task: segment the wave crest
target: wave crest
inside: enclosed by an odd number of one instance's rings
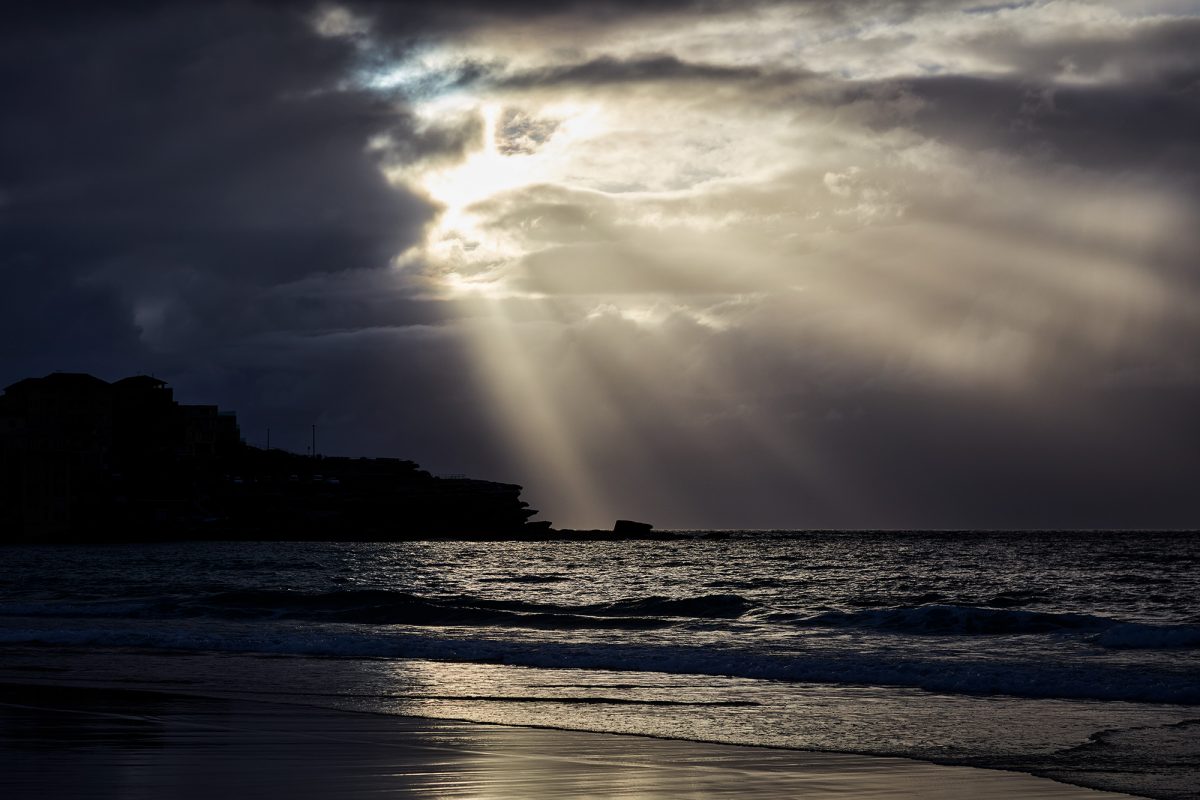
[[[863,610],[850,612],[831,611],[794,621],[804,625],[846,628],[869,628],[905,633],[928,634],[1015,634],[1099,630],[1115,622],[1098,616],[1072,613],[1061,613],[955,605],[932,604],[918,606]]]
[[[559,629],[586,628],[650,629],[671,626],[675,619],[727,619],[740,617],[755,606],[749,600],[734,594],[716,594],[687,597],[652,596],[588,604],[566,604],[460,596],[435,597],[381,589],[358,589],[316,593],[271,589],[248,589],[213,593],[194,597],[155,597],[96,602],[72,601],[0,604],[1,616],[152,618],[204,617],[241,620],[289,619],[377,624],[507,626]]]

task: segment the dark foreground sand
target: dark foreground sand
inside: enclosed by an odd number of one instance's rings
[[[742,747],[354,713],[299,706],[114,690],[0,684],[0,798],[204,798],[347,798],[370,797],[537,799],[544,798],[625,798],[641,800],[676,798],[917,798],[935,800],[955,798],[1092,799],[1123,797],[1014,773],[933,765],[910,760]]]

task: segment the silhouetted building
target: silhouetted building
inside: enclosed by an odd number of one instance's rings
[[[189,406],[176,403],[165,382],[145,375],[126,378],[111,384],[88,374],[55,373],[41,378],[29,378],[8,386],[0,399],[0,518],[6,538],[54,538],[122,523],[132,524],[145,519],[166,519],[193,499],[195,485],[183,478],[194,471],[194,458],[232,457],[239,442],[235,418],[219,416],[216,406]]]
[[[94,500],[107,469],[112,435],[112,404],[108,384],[87,374],[56,373],[41,379],[25,379],[7,388],[0,402],[0,412],[5,484],[3,500],[5,522],[29,533],[56,533],[70,529],[76,515]]]
[[[179,405],[164,380],[137,375],[110,383],[86,374],[56,373],[11,384],[0,398],[0,541],[95,541],[117,539],[159,540],[176,538],[335,539],[385,540],[437,536],[523,535],[547,529],[548,523],[530,527],[526,521],[537,512],[520,499],[520,486],[462,478],[440,479],[401,459],[325,458],[250,447],[241,442],[236,416],[213,405]]]

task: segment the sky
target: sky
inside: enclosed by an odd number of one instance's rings
[[[523,484],[525,498],[558,526],[609,527],[615,517],[643,519],[663,528],[1037,528],[1200,527],[1200,5],[1196,0],[980,2],[897,0],[763,2],[710,0],[82,3],[48,1],[6,10],[0,41],[0,385],[60,369],[111,379],[144,372],[170,381],[178,399],[236,410],[246,441],[304,452],[314,423],[321,454],[408,457],[430,470]]]

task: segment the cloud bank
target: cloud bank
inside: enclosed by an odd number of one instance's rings
[[[618,513],[679,527],[1197,527],[1200,508],[1186,480],[1200,466],[1198,285],[1200,160],[1200,7],[1192,3],[661,2],[386,3],[61,6],[16,16],[0,38],[0,237],[0,342],[5,382],[55,369],[92,370],[105,377],[153,370],[189,398],[235,407],[251,443],[270,425],[274,443],[301,449],[314,422],[325,452],[410,456],[434,470],[523,482],[533,504],[560,524],[605,525]]]

